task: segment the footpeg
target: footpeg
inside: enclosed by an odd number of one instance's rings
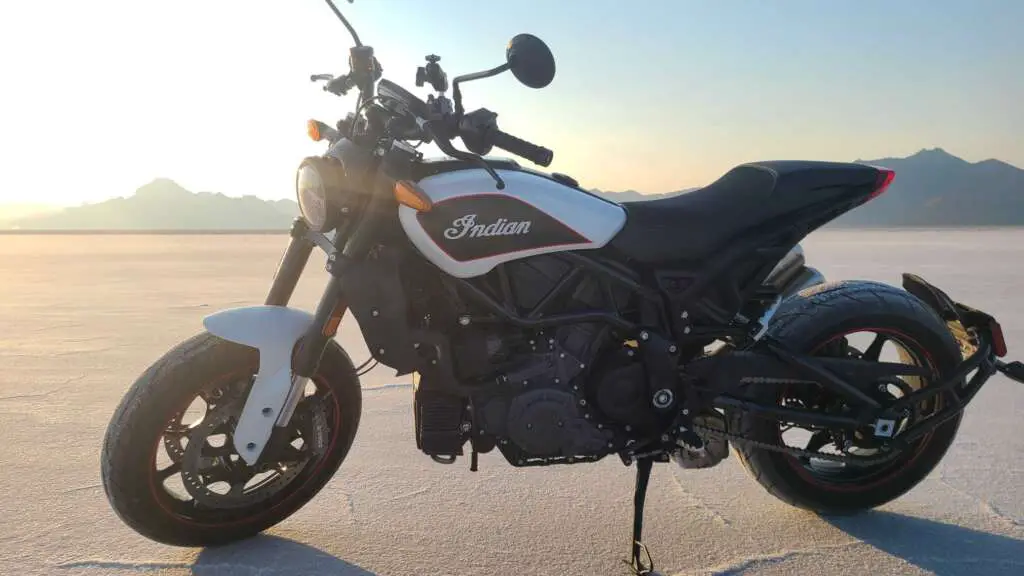
[[[1017,361],[1006,363],[997,360],[996,365],[997,370],[1009,378],[1019,383],[1024,383],[1024,363]]]
[[[673,461],[683,469],[700,469],[713,467],[728,457],[729,449],[728,441],[725,435],[708,431],[709,429],[724,430],[725,426],[724,420],[718,413],[699,416],[693,420],[694,426],[698,428],[697,432],[681,427],[676,440],[677,449],[671,455]]]

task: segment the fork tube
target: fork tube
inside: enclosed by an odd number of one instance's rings
[[[290,233],[291,238],[288,246],[275,274],[274,279],[265,301],[265,305],[280,306],[286,306],[288,303],[309,259],[315,244],[306,237],[309,228],[303,219],[297,218],[293,223]]]
[[[293,363],[293,371],[298,377],[311,378],[316,371],[324,351],[330,339],[334,337],[341,318],[347,310],[347,304],[343,297],[341,280],[332,274],[314,313],[314,319],[308,331],[298,343],[295,351]]]
[[[347,309],[341,278],[345,277],[345,271],[355,260],[364,258],[374,244],[380,221],[384,217],[379,208],[392,189],[382,183],[371,197],[368,207],[355,223],[354,229],[350,231],[347,227],[344,232],[336,235],[334,242],[336,252],[329,256],[326,268],[329,273],[329,279],[316,309],[313,322],[296,347],[293,359],[293,372],[297,377],[310,378],[315,374],[322,356],[329,342],[335,335],[341,320]]]

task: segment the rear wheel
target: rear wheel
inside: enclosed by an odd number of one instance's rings
[[[102,480],[108,499],[117,514],[134,530],[152,540],[171,545],[204,546],[227,543],[255,535],[290,516],[314,497],[338,469],[352,445],[361,413],[361,391],[352,362],[338,345],[332,341],[286,429],[278,429],[256,466],[247,465],[233,448],[232,433],[258,365],[258,351],[204,333],[183,342],[150,367],[130,388],[109,424],[102,453]]]
[[[852,434],[823,429],[799,429],[741,412],[730,414],[731,430],[759,442],[802,449],[822,457],[796,456],[740,442],[737,448],[739,459],[750,474],[774,496],[792,505],[822,513],[848,513],[876,507],[900,497],[924,479],[942,459],[955,437],[961,420],[959,414],[909,446],[906,450],[887,462],[871,464],[865,460],[885,454],[868,429]],[[839,282],[812,287],[787,300],[777,313],[769,333],[792,348],[812,355],[861,358],[918,365],[927,369],[929,377],[901,377],[868,392],[883,403],[935,384],[951,374],[962,359],[959,345],[943,321],[918,299],[903,290],[873,282]],[[839,413],[849,412],[842,399],[817,385],[753,385],[748,393],[756,402]],[[914,422],[925,419],[941,407],[941,401],[935,400],[914,407],[896,426],[897,433]],[[848,464],[827,459],[828,454],[863,458],[866,463]]]

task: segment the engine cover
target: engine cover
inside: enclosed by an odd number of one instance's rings
[[[623,448],[627,438],[598,405],[586,384],[591,378],[600,380],[608,363],[590,364],[609,344],[607,333],[602,327],[580,325],[562,328],[553,334],[535,334],[528,341],[535,351],[519,355],[518,367],[499,376],[497,384],[484,388],[470,400],[473,410],[474,438],[494,438],[499,449],[509,462],[517,466],[594,461]]]
[[[600,453],[609,446],[610,433],[604,433],[594,425],[587,421],[586,416],[579,408],[577,396],[567,391],[549,388],[542,388],[517,395],[512,401],[508,414],[508,437],[515,445],[530,456],[543,458],[562,457]]]
[[[633,350],[625,347],[604,358],[599,367],[599,375],[593,384],[593,397],[602,414],[615,423],[630,426],[633,430],[642,431],[656,428],[661,418],[653,412],[644,367]]]

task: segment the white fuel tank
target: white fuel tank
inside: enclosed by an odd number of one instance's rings
[[[424,178],[417,183],[431,200],[434,207],[428,212],[420,212],[405,206],[398,208],[401,225],[416,248],[430,261],[451,276],[465,278],[484,275],[500,263],[553,252],[602,248],[621,230],[626,221],[626,212],[621,206],[541,175],[517,170],[496,170],[507,186],[500,191],[485,170],[473,168],[441,173]]]

